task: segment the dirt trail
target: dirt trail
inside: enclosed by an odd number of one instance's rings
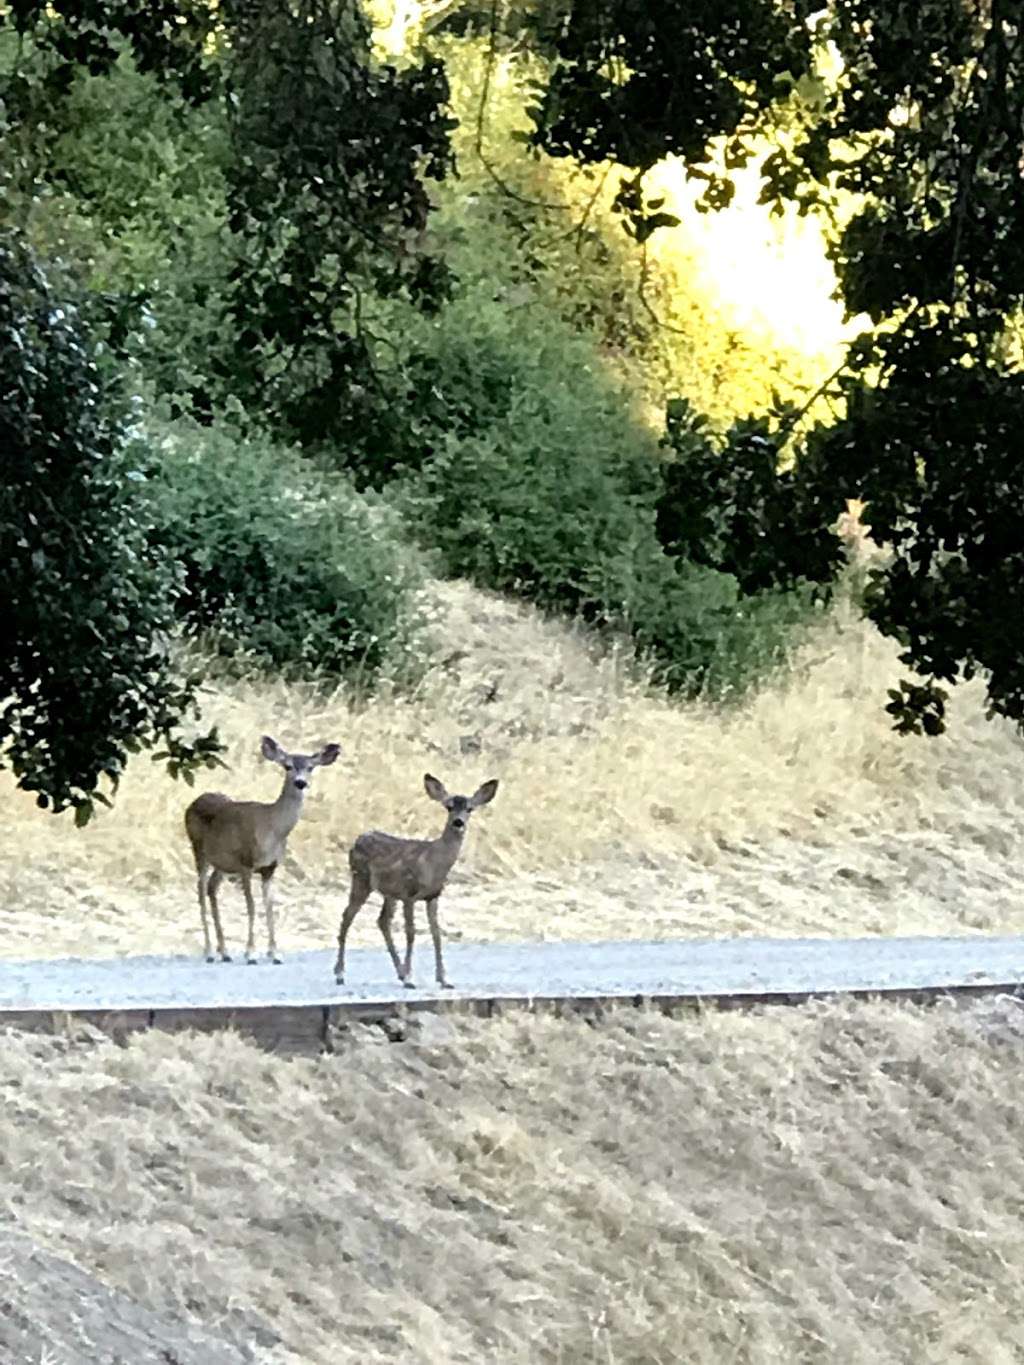
[[[1013,985],[1024,981],[1024,938],[896,938],[890,936],[852,940],[744,938],[696,941],[455,945],[445,955],[453,990],[443,991],[433,984],[433,956],[423,944],[415,962],[417,991],[403,991],[382,948],[356,950],[349,955],[346,984],[338,987],[333,979],[333,952],[303,952],[287,958],[280,966],[208,963],[191,958],[145,957],[0,963],[0,1025],[4,1010],[146,1010],[173,1007],[300,1005],[359,1002],[550,997],[723,996],[914,989],[946,986]]]

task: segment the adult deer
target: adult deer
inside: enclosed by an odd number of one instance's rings
[[[339,744],[330,743],[312,755],[287,753],[271,736],[262,737],[261,750],[263,757],[284,767],[283,786],[276,802],[237,801],[215,791],[198,796],[185,811],[185,825],[195,858],[206,961],[214,962],[208,920],[207,899],[213,920],[217,951],[222,961],[228,962],[217,896],[224,875],[237,875],[242,885],[248,913],[247,963],[257,963],[254,938],[255,908],[251,882],[254,872],[260,875],[268,939],[267,956],[272,963],[281,963],[276,946],[272,888],[275,871],[285,855],[288,838],[299,819],[315,768],[333,764],[341,752]]]
[[[442,834],[435,840],[403,838],[372,830],[357,837],[348,855],[352,877],[349,900],[340,922],[335,978],[338,985],[344,982],[346,938],[354,918],[372,892],[379,892],[384,899],[378,922],[398,978],[406,988],[415,988],[411,976],[414,936],[414,904],[425,900],[435,956],[435,976],[440,987],[451,988],[445,972],[438,914],[438,900],[450,872],[460,854],[471,812],[493,800],[498,788],[498,780],[485,781],[472,796],[450,795],[439,780],[427,773],[423,781],[427,795],[444,806],[448,814]],[[405,928],[405,963],[399,959],[392,935],[392,921],[398,901],[403,904]]]

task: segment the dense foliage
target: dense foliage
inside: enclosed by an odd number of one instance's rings
[[[669,554],[733,574],[744,593],[755,594],[787,581],[827,582],[841,563],[840,544],[829,525],[836,518],[830,491],[817,508],[806,507],[807,486],[803,470],[779,467],[784,435],[767,415],[736,421],[719,443],[709,431],[707,421],[683,398],[669,404],[663,445],[674,457],[662,468],[662,488],[657,507],[657,535]],[[779,573],[779,550],[768,527],[792,538],[786,553],[794,572],[787,578]]]
[[[261,660],[328,671],[381,668],[406,620],[407,582],[394,547],[377,553],[369,510],[338,495],[329,501],[296,475],[290,494],[304,506],[303,526],[290,535],[286,481],[255,460],[242,470],[215,441],[178,484],[168,456],[158,531],[144,524],[138,479],[110,404],[135,355],[134,378],[173,387],[173,403],[209,420],[216,405],[233,396],[249,404],[251,417],[309,439],[343,435],[374,375],[358,320],[360,289],[368,287],[434,308],[446,289],[445,269],[419,248],[428,207],[420,175],[442,175],[448,162],[443,75],[435,64],[398,73],[371,67],[365,22],[355,2],[275,4],[58,0],[58,4],[24,3],[0,10],[1,231],[9,289],[23,267],[30,298],[12,291],[1,346],[11,447],[3,520],[25,574],[8,579],[16,642],[5,674],[6,722],[0,737],[20,784],[60,809],[72,803],[88,819],[100,772],[116,781],[127,750],[159,739],[176,773],[215,753],[213,737],[187,750],[175,729],[193,706],[193,683],[174,683],[166,654],[179,579],[186,626],[214,625]],[[147,185],[125,197],[125,150],[137,153],[140,129],[120,155],[95,137],[99,96],[92,84],[123,86],[124,76],[138,85],[143,105],[162,86],[161,124],[179,148],[188,148],[199,105],[217,109],[201,123],[203,148],[217,148],[214,161],[190,155],[220,217],[187,201],[213,269],[197,280],[173,244],[144,253],[124,241],[155,201]],[[97,341],[46,297],[29,248],[13,249],[12,224],[23,224],[37,245],[94,292],[84,301]],[[248,537],[235,537],[232,555],[219,531],[243,488],[250,494]],[[83,223],[50,207],[60,197],[104,224],[106,240],[83,247]],[[174,320],[197,310],[203,321],[185,324],[182,365],[166,345]],[[182,224],[169,215],[148,242],[174,239]],[[156,176],[159,190],[173,186],[174,150]],[[78,162],[76,145],[91,138],[95,157]],[[148,325],[165,344],[147,349]],[[55,475],[64,479],[59,492],[45,492]],[[78,517],[81,545],[67,538]],[[107,170],[122,200],[103,181]]]
[[[750,138],[779,95],[779,82],[794,80],[811,68],[811,34],[806,21],[812,6],[804,0],[690,0],[684,4],[650,4],[645,0],[575,0],[564,13],[541,17],[539,35],[555,54],[553,69],[536,109],[536,144],[554,156],[571,156],[583,162],[614,162],[635,172],[623,179],[619,200],[633,234],[642,242],[654,231],[678,221],[643,197],[643,175],[666,156],[676,155],[707,182],[706,206],[723,207],[731,200],[732,182],[708,169],[715,139],[727,138],[726,166],[747,164]]]
[[[941,683],[986,670],[993,709],[1024,723],[1024,653],[1019,636],[1024,609],[1024,450],[1021,437],[1024,385],[1015,338],[1024,294],[1024,179],[1020,170],[1024,121],[1024,17],[1018,5],[1000,0],[978,8],[944,0],[884,5],[845,0],[835,5],[829,31],[844,60],[847,76],[829,97],[820,122],[793,151],[820,197],[845,189],[865,198],[837,238],[834,254],[848,309],[866,312],[879,327],[856,347],[841,387],[847,416],[831,430],[814,432],[800,465],[812,508],[825,490],[868,499],[873,535],[892,549],[892,562],[874,582],[868,612],[904,646],[904,662]],[[894,697],[891,709],[903,728],[941,729],[943,693],[933,685]],[[782,572],[793,572],[792,559],[780,552]]]
[[[328,441],[357,444],[380,404],[379,380],[361,314],[363,293],[384,297],[404,295],[426,311],[435,311],[447,295],[450,279],[444,262],[423,247],[430,203],[421,178],[442,179],[449,168],[447,86],[441,64],[430,60],[398,70],[371,62],[369,26],[355,0],[306,0],[296,5],[238,3],[230,5],[230,121],[233,153],[228,166],[228,223],[234,235],[231,308],[237,336],[224,381],[288,437],[309,445]]]
[[[214,733],[187,745],[179,729],[196,712],[194,682],[178,679],[167,654],[178,568],[150,555],[141,473],[126,452],[121,411],[94,364],[90,331],[71,303],[57,293],[26,249],[0,244],[0,443],[4,464],[0,495],[0,558],[4,566],[4,648],[0,656],[0,746],[20,785],[57,812],[73,805],[80,823],[88,819],[96,800],[107,800],[99,788],[101,777],[116,786],[128,754],[143,744],[162,743],[175,770],[188,772],[217,754]]]
[[[1024,398],[1017,328],[1024,291],[1024,178],[1020,172],[1024,112],[1024,22],[1019,5],[1002,0],[978,8],[953,0],[836,0],[818,16],[818,41],[833,43],[844,64],[837,80],[819,82],[795,135],[763,160],[764,199],[823,209],[837,222],[832,251],[848,313],[871,319],[834,385],[844,415],[802,442],[794,474],[776,458],[787,428],[773,437],[767,421],[734,431],[721,449],[724,471],[677,428],[670,436],[687,468],[670,472],[659,521],[667,544],[733,570],[751,585],[827,576],[836,560],[823,541],[846,496],[867,500],[873,534],[893,555],[873,579],[867,605],[872,618],[903,645],[903,660],[933,681],[895,694],[890,707],[901,729],[941,730],[944,694],[936,684],[986,670],[993,709],[1024,723],[1024,654],[1018,636],[1024,613],[1024,461],[1019,416]],[[770,88],[752,77],[749,51],[733,30],[756,36],[767,80],[807,72],[807,12],[804,6],[646,6],[578,0],[567,9],[554,78],[537,112],[537,143],[595,161],[614,151],[641,174],[626,187],[635,229],[641,236],[661,225],[657,216],[640,218],[642,174],[663,147],[681,154],[693,174],[710,177],[711,205],[728,200],[727,175],[707,169],[707,136],[716,131],[732,135],[724,167],[744,162],[742,139]],[[669,94],[669,63],[694,62],[693,78]],[[634,104],[643,109],[642,136],[628,120]]]
[[[543,333],[517,316],[489,310],[472,294],[450,306],[436,335],[433,420],[420,411],[417,426],[426,454],[401,483],[402,497],[425,544],[440,553],[447,572],[629,634],[659,681],[677,690],[723,696],[760,676],[784,655],[788,629],[806,615],[807,595],[771,592],[741,605],[735,578],[714,568],[679,562],[666,555],[655,533],[655,500],[659,485],[656,444],[625,387],[611,379],[590,342],[549,318]]]
[[[343,675],[354,681],[372,677],[383,668],[400,675],[412,634],[412,595],[421,582],[414,557],[402,550],[395,516],[389,508],[360,496],[342,478],[318,473],[295,452],[239,437],[227,430],[194,427],[181,422],[146,442],[148,484],[153,510],[151,541],[159,561],[180,564],[184,577],[176,609],[188,635],[201,637],[221,658],[306,678]]]

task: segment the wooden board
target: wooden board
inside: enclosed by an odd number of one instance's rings
[[[557,996],[411,999],[405,995],[388,1002],[376,1001],[302,1005],[204,1006],[127,1011],[123,1010],[0,1010],[0,1026],[72,1035],[77,1025],[89,1025],[123,1042],[132,1033],[151,1028],[172,1032],[236,1030],[263,1048],[289,1055],[312,1055],[334,1051],[345,1030],[352,1025],[387,1024],[416,1017],[419,1012],[492,1018],[518,1011],[552,1013],[558,1016],[599,1017],[618,1010],[651,1009],[670,1014],[716,1009],[741,1009],[799,1006],[813,1000],[845,997],[931,1004],[943,999],[966,1003],[984,996],[1022,994],[1016,981],[929,987],[722,994],[689,994]],[[404,1036],[391,1028],[389,1037]]]

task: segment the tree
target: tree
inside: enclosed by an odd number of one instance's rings
[[[55,286],[13,224],[26,216],[44,171],[48,149],[62,128],[63,100],[79,72],[106,74],[126,46],[141,68],[175,81],[188,99],[205,99],[212,88],[204,47],[213,20],[208,4],[139,0],[23,2],[0,10],[4,60],[0,74],[0,121],[5,147],[0,183],[0,437],[5,466],[0,495],[0,552],[5,571],[2,605],[7,637],[0,661],[0,751],[22,789],[37,793],[38,805],[59,812],[73,807],[77,824],[86,824],[98,802],[109,803],[101,779],[116,787],[130,752],[160,744],[170,772],[190,780],[196,766],[216,764],[219,747],[215,730],[186,743],[181,732],[197,715],[195,680],[179,678],[169,654],[176,576],[175,566],[155,562],[149,551],[143,477],[135,467],[126,438],[126,415],[115,374],[124,318],[115,301],[72,297]],[[100,370],[97,337],[103,336],[107,363]]]
[[[128,755],[144,745],[162,744],[171,771],[189,776],[197,765],[214,763],[219,749],[215,730],[188,745],[180,736],[181,725],[197,713],[194,680],[179,680],[168,653],[177,576],[175,566],[154,561],[148,550],[146,500],[125,440],[122,415],[92,356],[93,344],[86,321],[67,299],[59,296],[26,247],[9,238],[0,243],[0,444],[5,471],[0,490],[0,561],[4,566],[2,601],[5,638],[0,660],[0,747],[21,788],[38,793],[38,804],[58,812],[73,806],[78,824],[87,822],[97,801],[108,802],[99,788],[103,777],[116,787]]]
[[[79,74],[106,75],[126,51],[141,71],[152,72],[192,105],[217,98],[230,129],[224,233],[233,264],[227,284],[231,339],[211,338],[208,383],[197,382],[184,398],[196,417],[208,420],[214,404],[230,395],[247,404],[282,435],[308,446],[331,439],[342,450],[391,425],[390,393],[379,379],[365,301],[403,295],[428,312],[447,298],[451,278],[443,261],[429,251],[424,233],[431,208],[424,180],[442,178],[451,166],[448,88],[441,63],[430,59],[397,69],[372,58],[369,25],[357,0],[166,0],[151,5],[140,0],[24,0],[8,12],[0,9],[0,36],[13,29],[18,43],[8,63],[0,62],[0,126],[7,133],[7,203],[0,206],[0,219],[18,199],[24,204],[51,173],[50,148],[66,125],[66,97]]]
[[[726,138],[725,166],[735,168],[750,160],[750,139],[778,97],[780,82],[789,83],[810,70],[813,38],[805,20],[812,6],[804,0],[689,0],[685,3],[650,4],[647,0],[574,0],[559,13],[543,9],[537,27],[540,41],[554,56],[553,70],[535,110],[535,144],[553,156],[572,156],[583,162],[615,162],[635,172],[622,180],[618,203],[630,232],[642,242],[656,229],[676,225],[676,219],[643,200],[643,178],[665,156],[679,156],[693,177],[706,181],[705,206],[722,208],[732,199],[732,182],[709,168],[715,141]]]
[[[1010,0],[834,0],[816,19],[815,43],[833,43],[843,62],[839,80],[815,84],[814,99],[795,103],[797,134],[762,161],[763,202],[824,211],[835,224],[831,250],[849,316],[867,313],[872,325],[850,348],[844,367],[827,386],[842,416],[793,443],[796,412],[785,410],[752,419],[716,445],[679,411],[667,437],[678,463],[668,467],[659,520],[665,545],[731,569],[749,589],[810,578],[827,585],[840,562],[826,531],[848,497],[866,500],[873,537],[892,552],[867,586],[866,613],[902,646],[901,661],[925,677],[922,685],[903,683],[888,705],[901,731],[941,731],[946,684],[985,672],[992,709],[1024,725],[1024,455],[1020,323],[1024,289],[1024,13]],[[725,168],[750,155],[746,135],[773,100],[807,75],[812,48],[807,5],[759,4],[758,0],[650,6],[629,0],[576,0],[567,7],[555,71],[536,112],[535,142],[548,150],[597,161],[613,155],[638,172],[625,183],[623,203],[639,238],[666,224],[642,199],[642,175],[658,156],[675,151],[711,188],[705,207],[728,201],[729,191],[706,160],[711,137],[726,137]]]
[[[46,151],[61,131],[65,99],[79,74],[104,75],[110,72],[122,51],[129,50],[140,70],[175,84],[185,99],[195,104],[211,96],[216,80],[216,64],[211,59],[211,40],[216,30],[216,9],[204,0],[23,0],[0,9],[0,39],[4,40],[0,68],[0,127],[4,132],[5,150],[0,186],[8,197],[15,188],[28,196],[45,170]],[[10,198],[2,207],[10,213]]]
[[[442,179],[450,167],[448,89],[442,65],[432,59],[399,70],[371,59],[369,25],[355,0],[298,0],[292,5],[243,1],[224,5],[230,45],[228,72],[233,150],[229,171],[229,225],[235,236],[233,313],[238,343],[225,382],[272,420],[285,437],[310,445],[330,440],[344,450],[387,417],[388,397],[378,380],[364,309],[365,295],[383,298],[403,294],[429,312],[446,299],[450,281],[446,265],[424,247],[430,202],[421,177]]]

